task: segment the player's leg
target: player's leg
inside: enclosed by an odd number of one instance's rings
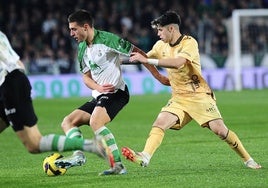
[[[37,153],[49,151],[70,151],[76,149],[82,150],[90,148],[87,145],[86,140],[80,139],[75,139],[73,140],[61,135],[51,134],[43,136],[41,134],[37,126],[38,125],[35,125],[30,127],[28,126],[24,126],[24,128],[20,130],[16,131],[16,133],[19,138],[26,148],[30,153]]]
[[[93,130],[96,136],[102,136],[105,140],[106,143],[110,150],[112,156],[109,160],[108,162],[110,163],[111,170],[105,171],[104,171],[102,175],[119,174],[123,174],[125,173],[125,169],[123,165],[122,164],[120,153],[114,136],[110,130],[105,126],[108,122],[112,121],[111,120],[105,108],[97,106],[94,110],[91,117],[90,122],[91,127]],[[113,169],[117,169],[116,171]]]
[[[89,113],[79,109],[75,109],[75,110],[66,116],[64,118],[61,124],[61,127],[64,132],[66,136],[70,138],[77,137],[81,138],[82,136],[82,134],[79,128],[79,126],[84,125],[88,125],[89,123],[90,118],[90,114]]]
[[[125,174],[126,170],[122,162],[121,158],[121,154],[117,145],[116,140],[114,136],[110,130],[105,125],[114,119],[114,118],[128,102],[129,100],[129,95],[127,87],[126,87],[124,91],[119,89],[116,93],[112,94],[103,95],[98,98],[98,102],[93,112],[91,117],[90,124],[95,134],[96,135],[100,135],[104,137],[107,145],[110,149],[113,157],[114,163],[111,162],[111,168],[101,173],[100,175],[121,174]]]
[[[96,105],[97,101],[93,99],[89,102],[87,102],[72,112],[63,119],[61,126],[65,133],[67,138],[75,139],[79,138],[83,138],[82,134],[79,128],[82,125],[89,125],[90,118],[93,111]],[[96,137],[92,140],[87,140],[86,143],[85,150],[88,151],[96,153],[99,156],[106,159],[108,161],[110,161],[111,155],[111,153],[103,137],[99,136],[94,136]],[[60,163],[64,163],[62,161],[66,162],[66,164],[70,162],[67,162],[72,159],[69,155],[68,157],[62,158],[60,159]]]
[[[197,121],[203,127],[207,127],[211,130],[228,144],[233,150],[237,152],[242,159],[242,160],[248,164],[250,164],[246,162],[251,161],[250,156],[243,146],[240,140],[235,133],[234,133],[226,127],[222,119],[222,117],[218,109],[216,104],[216,100],[214,94],[210,94],[202,93],[204,94],[199,94],[194,98],[190,100],[187,101],[191,101],[183,107],[187,108],[187,111],[195,121]],[[254,167],[259,168],[259,164]],[[251,165],[246,165],[249,166]]]
[[[154,123],[146,142],[146,143],[142,152],[136,152],[127,147],[122,148],[122,153],[125,157],[127,159],[133,162],[135,162],[144,167],[148,165],[152,156],[160,145],[164,137],[164,134],[167,129],[174,129],[178,130],[182,128],[192,120],[192,118],[186,113],[182,110],[180,105],[178,102],[170,100],[166,106],[162,108],[161,112],[158,116]]]
[[[104,142],[104,138],[102,137],[96,137],[93,139],[85,139],[77,137],[69,138],[63,135],[51,134],[43,136],[42,136],[39,143],[39,150],[40,152],[51,151],[64,151],[81,150],[96,154],[100,157],[107,159],[106,158],[110,157],[106,155],[110,154],[106,151],[108,148]]]
[[[17,70],[15,70],[6,76],[6,79],[3,85],[2,92],[3,98],[3,102],[5,114],[8,121],[19,138],[27,150],[31,153],[39,153],[39,142],[42,136],[38,129],[37,124],[36,126],[37,121],[37,117],[34,110],[31,97],[31,86],[29,81],[25,74]],[[24,127],[25,124],[28,127]]]
[[[26,127],[23,129],[16,131],[16,133],[19,138],[25,147],[28,151],[28,152],[33,153],[40,153],[39,147],[39,143],[42,136],[37,126],[38,125],[35,125],[31,127]]]
[[[79,109],[75,109],[75,110],[66,116],[64,118],[61,124],[61,127],[64,132],[66,137],[71,139],[74,138],[76,139],[83,138],[82,133],[78,126],[80,126],[84,124],[88,124],[89,120],[89,114]],[[83,165],[86,161],[86,158],[83,152],[79,150],[75,150],[72,156],[67,156],[55,161],[55,163],[58,167],[65,168],[69,168],[75,166],[79,166]],[[97,144],[94,145],[94,141],[92,140],[88,140],[88,146],[90,151],[95,150],[95,153],[100,156],[101,153],[97,151],[103,151],[98,149]]]
[[[61,124],[61,127],[65,134],[67,138],[83,138],[83,136],[81,130],[78,128],[82,125],[88,125],[89,123],[90,118],[90,114],[87,112],[83,110],[78,108],[79,109],[76,109],[72,112],[66,116],[64,118]],[[95,153],[99,156],[102,157],[106,157],[104,152],[103,154],[103,148],[101,148],[102,144],[101,140],[96,138],[92,140],[88,140],[88,148],[87,150]],[[88,106],[88,101],[87,103],[82,106]],[[70,158],[66,157],[66,162]],[[88,107],[91,108],[92,108],[93,111],[93,107]]]
[[[19,71],[13,71],[12,73],[8,74],[2,88],[1,93],[3,96],[3,102],[7,118],[17,135],[30,153],[36,153],[44,151],[64,151],[76,149],[80,149],[91,150],[91,144],[83,140],[79,139],[74,140],[68,139],[64,136],[57,135],[53,134],[46,136],[42,136],[37,126],[37,119],[32,102],[31,95],[31,86],[29,81],[25,74]]]
[[[53,134],[42,136],[37,126],[37,118],[34,111],[31,101],[22,103],[23,108],[19,107],[15,107],[17,113],[12,113],[8,114],[8,118],[11,123],[12,121],[12,127],[22,142],[30,153],[37,153],[47,151],[63,151],[78,150],[82,150],[98,154],[100,153],[94,141],[95,140],[85,140],[79,137],[73,138],[68,138],[65,136]]]
[[[39,150],[40,152],[51,151],[71,151],[75,150],[75,151],[72,156],[67,156],[59,159],[54,163],[58,166],[64,168],[69,168],[73,166],[80,166],[86,162],[86,158],[82,151],[81,150],[96,154],[100,157],[104,158],[105,160],[109,160],[110,158],[110,153],[108,149],[109,149],[104,140],[104,138],[100,137],[96,137],[93,139],[84,139],[80,137],[76,137],[70,138],[62,135],[50,134],[48,135],[42,136],[39,143]]]
[[[2,110],[4,110],[5,115],[10,125],[12,125],[12,129],[14,130],[21,141],[30,153],[39,153],[39,146],[38,146],[41,135],[37,127],[38,126],[34,126],[37,122],[37,117],[34,111],[31,96],[31,86],[29,80],[25,74],[18,70],[14,70],[6,76],[5,81],[1,87],[1,114],[3,113]],[[31,126],[24,129],[24,125],[28,125]]]
[[[144,167],[148,166],[151,158],[157,149],[161,144],[165,134],[165,130],[166,130],[172,127],[178,123],[178,116],[173,114],[169,112],[163,111],[158,116],[154,123],[146,142],[144,148],[142,152],[136,152],[127,147],[123,147],[122,149],[122,153],[125,157],[127,159],[140,165]]]
[[[25,126],[24,129],[15,132],[28,151],[33,154],[48,151],[70,151],[75,149],[79,149],[84,150],[83,145],[87,145],[85,143],[86,141],[79,140],[74,139],[74,140],[69,139],[64,136],[63,136],[52,134],[46,136],[42,136],[36,124],[35,126],[29,127]],[[83,156],[76,159],[76,163],[80,165],[85,163],[85,156]]]
[[[102,157],[106,159],[108,158],[106,151],[108,147],[103,143],[103,138],[96,138],[92,140],[84,139],[76,137],[72,138],[67,137],[62,135],[52,134],[42,136],[37,126],[37,125],[29,126],[25,126],[22,128],[18,128],[21,126],[14,125],[12,127],[15,131],[17,135],[26,148],[30,153],[37,153],[49,151],[66,151],[81,150],[86,151],[97,154],[97,155]],[[59,162],[60,165],[66,167],[75,166],[79,166],[85,163],[86,159],[84,155],[79,155],[83,152],[74,152],[74,155],[65,158],[61,158]]]
[[[250,168],[257,169],[261,168],[261,166],[254,161],[251,157],[250,155],[244,147],[242,143],[236,134],[232,131],[227,128],[224,123],[222,119],[215,119],[217,120],[210,121],[209,124],[209,128],[217,135],[229,145],[241,158],[246,166]]]
[[[70,150],[68,149],[69,147],[72,151],[72,147],[76,148],[74,149],[82,148],[82,142],[80,147],[79,145],[73,146],[73,141],[74,142],[76,142],[74,139],[72,142],[68,142],[65,138],[58,135],[52,134],[48,136],[42,136],[37,126],[38,125],[36,125],[29,127],[25,126],[24,129],[15,132],[21,141],[30,153],[38,153],[48,151],[61,151]],[[80,166],[86,163],[86,159],[85,155],[81,152],[76,152],[71,156],[72,158],[71,163],[65,164],[64,165],[61,163],[62,167],[67,168],[74,166]],[[61,149],[64,148],[66,149]]]

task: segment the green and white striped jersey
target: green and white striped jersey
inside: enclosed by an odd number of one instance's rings
[[[121,60],[120,56],[124,56],[129,57],[134,47],[129,41],[125,40],[114,34],[109,32],[97,30],[95,28],[94,33],[94,38],[92,43],[89,47],[85,41],[79,43],[78,54],[78,58],[80,65],[80,71],[83,73],[90,71],[93,79],[96,83],[100,85],[107,84],[112,84],[115,86],[116,90],[120,89],[124,90],[125,86],[125,83],[123,79],[121,68],[120,63],[121,65]],[[96,98],[100,93],[95,90],[92,91],[92,96]]]

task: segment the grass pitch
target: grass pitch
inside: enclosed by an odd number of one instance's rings
[[[15,187],[84,187],[124,187],[155,187],[180,187],[184,188],[195,187],[207,187],[211,188],[222,187],[234,188],[241,187],[247,187],[251,188],[258,187],[262,188],[268,186],[267,155],[268,121],[267,115],[268,109],[267,90],[258,90],[254,91],[230,92],[216,92],[217,103],[227,126],[238,134],[244,145],[255,160],[262,164],[263,169],[253,170],[245,168],[238,156],[223,142],[212,133],[206,129],[201,128],[193,121],[183,129],[179,131],[167,131],[163,142],[152,159],[148,168],[141,167],[122,159],[128,170],[128,175],[102,177],[97,174],[108,167],[103,160],[92,154],[86,153],[88,161],[85,166],[70,168],[64,176],[49,177],[43,172],[42,165],[43,159],[52,152],[33,155],[28,153],[10,127],[0,135],[1,148],[0,153],[0,187],[10,188]],[[119,147],[128,146],[137,150],[142,150],[152,124],[162,106],[164,106],[169,98],[169,94],[161,94],[157,95],[132,96],[129,104],[108,126],[115,136]],[[60,124],[64,116],[88,99],[82,98],[72,98],[68,99],[35,99],[34,103],[39,119],[39,128],[43,134],[55,133],[62,134]],[[85,126],[81,128],[85,138],[90,138],[94,135],[89,127]],[[71,152],[61,152],[64,156],[73,154]]]

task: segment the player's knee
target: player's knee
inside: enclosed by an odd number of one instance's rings
[[[72,123],[72,122],[69,116],[65,116],[61,124],[61,128],[64,130],[68,130],[70,126]]]
[[[222,139],[225,138],[228,132],[228,130],[226,126],[225,125],[222,120],[214,120],[214,121],[209,123],[209,127],[207,128],[210,128],[211,132],[212,131],[218,136]]]
[[[213,131],[219,138],[224,139],[225,138],[227,134],[226,130],[222,130],[220,129],[218,130],[213,130]]]
[[[98,129],[104,125],[106,125],[109,121],[110,123],[110,120],[109,116],[107,116],[103,118],[97,118],[93,117],[91,118],[89,123],[93,130],[97,130]]]

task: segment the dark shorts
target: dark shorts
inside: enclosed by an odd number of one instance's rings
[[[0,87],[0,113],[1,117],[7,124],[12,126],[13,130],[16,131],[23,130],[23,127],[26,126],[33,127],[37,122],[37,117],[34,111],[31,95],[31,86],[29,80],[25,74],[18,70],[14,70],[6,76],[4,83]]]
[[[124,92],[123,90],[119,90],[115,93],[103,94],[97,97],[97,98],[85,103],[85,104],[78,108],[79,109],[89,113],[90,114],[92,114],[93,111],[96,106],[100,106],[106,108],[106,110],[111,120],[115,119],[114,118],[119,112],[129,101],[130,95],[129,97],[129,92],[127,86],[126,86]]]

